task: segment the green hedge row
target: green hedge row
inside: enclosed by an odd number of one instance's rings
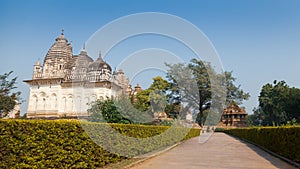
[[[291,160],[299,163],[300,161],[300,126],[287,126],[283,127],[264,127],[242,128],[230,129],[224,130],[224,132],[240,138],[245,139],[256,144],[266,148],[267,149],[278,154]]]
[[[76,120],[0,120],[0,168],[94,168],[103,166],[109,163],[113,163],[121,160],[127,158],[110,152],[99,146],[99,144],[112,145],[118,145],[117,140],[113,137],[110,138],[111,132],[111,127],[121,135],[126,135],[132,138],[142,138],[159,137],[153,143],[153,139],[142,149],[141,145],[134,142],[128,144],[132,150],[131,155],[133,156],[153,150],[157,148],[174,144],[178,139],[176,133],[185,133],[188,129],[180,127],[152,126],[135,125],[113,124],[108,125],[96,123],[81,123]],[[194,137],[200,134],[199,129],[191,129],[184,139]],[[158,141],[162,133],[167,133],[166,137]],[[102,141],[104,143],[97,143],[98,140]],[[103,132],[97,132],[100,128]],[[160,146],[149,146],[155,144]],[[106,131],[108,127],[110,130]],[[172,132],[166,132],[170,130]]]

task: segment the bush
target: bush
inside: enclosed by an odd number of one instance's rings
[[[217,128],[213,131],[216,132],[224,132],[226,130],[223,128]]]
[[[283,127],[261,127],[245,128],[229,129],[225,130],[225,132],[232,135],[249,141],[264,147],[269,150],[285,157],[291,160],[296,162],[300,162],[300,144],[299,140],[300,136],[300,126],[287,126]]]
[[[126,158],[109,152],[105,150],[92,141],[88,134],[84,131],[80,122],[76,120],[0,120],[0,168],[94,168],[103,166],[107,164],[116,162]],[[136,125],[114,124],[108,124],[122,134],[133,137],[142,138],[158,135],[167,130],[170,127],[162,126],[148,126]],[[192,129],[184,139],[187,139],[199,135],[199,129]],[[97,128],[97,127],[105,124],[95,123],[86,123],[86,125]],[[177,140],[175,139],[169,138],[165,141],[170,141],[169,144],[173,144],[172,140]],[[153,150],[146,147],[144,152]],[[174,129],[183,131],[185,128],[176,128]],[[168,143],[163,142],[162,146],[168,145]]]

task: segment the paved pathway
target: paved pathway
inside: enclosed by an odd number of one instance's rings
[[[284,162],[277,158],[272,156],[264,151],[250,144],[242,142],[234,138],[223,133],[214,133],[210,139],[206,142],[202,144],[199,143],[199,137],[191,139],[176,147],[160,155],[145,161],[131,168],[134,169],[180,169],[274,169],[278,168],[283,169],[296,169],[296,168]]]

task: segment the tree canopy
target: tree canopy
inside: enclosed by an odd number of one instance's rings
[[[148,89],[142,90],[137,93],[138,94],[131,96],[137,98],[131,98],[131,101],[128,96],[124,95],[120,95],[116,98],[114,100],[110,99],[104,100],[98,100],[91,104],[91,108],[88,110],[91,114],[89,120],[92,121],[104,122],[113,123],[126,123],[151,124],[153,120],[153,112],[163,111],[168,103],[168,99],[166,95],[166,92],[170,84],[160,76],[158,76],[153,78],[153,82]]]
[[[90,109],[88,109],[89,114],[90,112],[89,121],[96,122],[119,123],[123,123],[127,124],[132,123],[131,120],[124,117],[121,114],[117,109],[116,104],[115,106],[114,100],[106,98],[108,99],[104,100],[98,100],[92,103]]]
[[[250,96],[250,94],[246,92],[245,92],[241,89],[241,85],[237,85],[235,84],[236,78],[232,76],[232,71],[229,72],[227,71],[224,72],[226,81],[225,79],[226,85],[225,83],[226,89],[226,103],[229,104],[233,101],[239,105],[243,103],[244,100],[248,100]]]
[[[166,93],[170,86],[170,83],[162,78],[161,76],[158,76],[153,78],[153,82],[148,89],[143,90],[137,93],[137,96],[133,96],[137,98],[136,102],[133,103],[136,108],[142,111],[146,111],[149,110],[153,112],[160,111],[162,111],[168,103],[168,99]]]
[[[17,103],[20,104],[24,101],[20,98],[20,96],[21,92],[17,91],[15,93],[14,89],[16,89],[16,83],[17,77],[15,77],[10,80],[9,81],[9,76],[14,72],[12,71],[8,72],[10,73],[5,73],[2,75],[0,75],[0,118],[3,117],[7,116],[9,112],[13,109]]]
[[[167,77],[172,84],[172,91],[173,99],[177,102],[185,102],[185,108],[188,109],[192,107],[198,109],[197,117],[196,120],[201,127],[204,124],[206,115],[204,113],[213,112],[217,112],[220,114],[225,105],[224,106],[222,102],[223,95],[226,99],[226,103],[230,103],[231,101],[235,101],[236,103],[241,104],[243,100],[247,100],[250,96],[249,93],[245,93],[240,87],[240,85],[236,86],[235,83],[236,78],[232,77],[232,72],[218,73],[212,68],[211,64],[197,59],[192,59],[190,63],[186,65],[181,63],[172,65],[166,64],[169,68],[168,72]],[[214,104],[219,105],[212,110],[208,111],[211,107],[213,101],[215,102]]]
[[[259,97],[259,107],[254,110],[254,114],[249,117],[253,125],[261,124],[262,125],[280,125],[288,123],[294,121],[300,122],[300,89],[293,87],[288,86],[285,81],[278,81],[274,80],[273,84],[269,83],[265,84],[262,88]]]

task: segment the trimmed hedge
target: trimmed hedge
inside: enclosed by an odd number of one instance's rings
[[[224,130],[224,132],[229,134],[249,141],[266,148],[267,149],[280,155],[298,163],[300,162],[300,126],[287,126],[283,127],[260,127],[244,128],[228,129]]]
[[[0,168],[92,168],[101,167],[109,163],[114,163],[126,158],[109,152],[92,141],[89,135],[85,132],[81,123],[77,120],[0,120]],[[142,138],[153,137],[151,136],[159,135],[170,128],[166,126],[150,126],[136,125],[110,124],[110,126],[120,133],[131,137]],[[200,129],[191,129],[184,139],[186,139],[200,135]],[[174,139],[170,137],[162,141],[161,147],[173,144]],[[87,123],[83,125],[98,129],[99,126],[108,126],[104,124],[94,123]],[[143,151],[137,149],[132,154],[134,155],[138,153],[152,151],[153,148],[145,147]],[[186,131],[186,129],[181,127],[182,128],[175,128],[176,132]]]

